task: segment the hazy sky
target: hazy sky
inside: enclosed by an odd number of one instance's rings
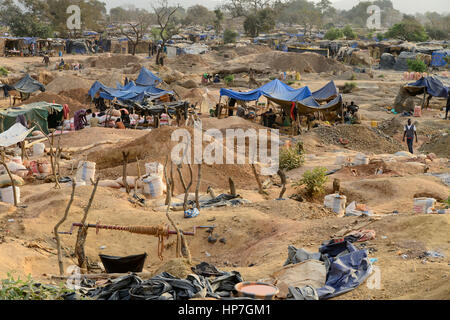
[[[435,11],[442,13],[443,12],[450,12],[450,0],[393,0],[394,8],[409,14],[418,12]],[[211,9],[226,2],[226,0],[169,0],[169,3],[174,4],[179,4],[185,8],[195,4],[201,4]],[[107,5],[108,9],[118,6],[132,4],[141,8],[151,9],[150,4],[154,1],[150,0],[103,0]],[[338,9],[350,9],[355,4],[359,2],[359,0],[331,0]],[[316,3],[318,0],[315,0]]]

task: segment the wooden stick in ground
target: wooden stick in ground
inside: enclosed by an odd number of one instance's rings
[[[199,190],[201,182],[202,175],[201,172],[201,164],[198,164],[198,174],[196,187],[195,192],[195,200],[197,209],[200,210],[199,197]]]
[[[127,182],[127,166],[129,154],[129,152],[125,153],[126,152],[122,152],[123,158],[123,176],[122,178],[123,184],[125,188],[127,193],[131,192],[130,191],[130,188]]]
[[[184,188],[185,194],[183,204],[183,210],[185,211],[187,210],[187,206],[188,194],[189,190],[192,185],[193,179],[193,175],[192,168],[190,164],[188,164],[188,166],[190,174],[190,180],[188,184],[186,185],[183,178],[181,171],[181,165],[177,167],[180,179]]]
[[[5,149],[3,146],[2,153],[2,163],[1,163],[4,167],[11,181],[11,186],[13,191],[14,205],[16,208],[17,206],[17,198],[15,186],[15,182],[13,177],[6,163],[5,158]]]
[[[166,215],[166,216],[170,223],[177,233],[176,252],[176,257],[180,257],[182,255],[181,250],[181,235],[179,230],[172,218],[170,216],[169,212],[171,204],[171,192],[168,192],[166,202],[167,200]],[[170,188],[170,182],[167,175],[167,172],[166,167],[167,169],[168,156],[166,156],[166,159],[164,167],[164,175],[168,191]]]
[[[256,181],[258,185],[258,192],[261,194],[265,194],[264,189],[263,191],[262,185],[259,179],[259,177],[257,173],[255,165],[252,163],[251,165]]]
[[[212,187],[210,186],[208,186],[207,191],[213,199],[216,198],[215,192],[214,191]]]
[[[229,184],[230,190],[230,194],[234,196],[236,195],[236,190],[234,182],[230,176],[229,179]]]
[[[95,182],[91,181],[94,185],[94,187],[87,205],[84,211],[84,215],[81,221],[84,227],[80,227],[77,234],[77,238],[75,246],[75,254],[77,258],[78,262],[80,268],[86,268],[87,270],[88,265],[84,250],[84,245],[86,240],[88,228],[86,224],[85,224],[89,210],[92,204],[97,188],[100,179],[99,176]]]
[[[58,263],[60,275],[64,275],[64,269],[62,257],[60,237],[58,231],[59,226],[66,220],[71,206],[74,198],[75,189],[76,185],[75,181],[72,180],[72,191],[70,199],[66,208],[65,211],[64,215],[60,221],[55,225],[54,229],[54,233],[56,241],[57,247]]]
[[[279,169],[278,172],[277,172],[280,177],[282,185],[282,190],[280,192],[279,198],[281,199],[283,197],[284,193],[286,190],[286,176],[283,170]]]

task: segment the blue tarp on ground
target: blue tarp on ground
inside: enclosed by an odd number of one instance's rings
[[[367,249],[359,250],[348,241],[344,241],[346,246],[340,246],[335,248],[334,252],[324,252],[322,246],[320,249],[321,253],[328,257],[330,264],[325,285],[322,288],[316,289],[320,300],[328,299],[355,289],[368,278],[372,271],[372,266],[369,259]],[[349,253],[340,254],[344,250],[348,251]]]
[[[432,53],[432,57],[431,64],[432,67],[443,67],[447,66],[447,63],[445,59],[444,58],[450,55],[450,50],[440,50]]]
[[[335,81],[330,81],[330,82],[320,89],[312,93],[312,96],[318,101],[327,101],[335,98],[339,93],[339,92],[334,82]]]
[[[144,67],[142,67],[140,71],[140,73],[136,81],[136,84],[143,86],[154,86],[162,82],[162,80],[150,71]]]
[[[29,74],[26,74],[26,76],[20,80],[13,86],[15,90],[16,90],[23,93],[31,93],[35,92],[39,90],[43,92],[45,91],[45,86],[36,80],[32,78]]]
[[[224,88],[220,89],[220,96],[227,96],[233,98],[237,100],[246,101],[253,101],[258,100],[262,96],[273,98],[277,100],[293,102],[291,101],[300,101],[312,95],[312,94],[308,87],[304,87],[297,89],[295,89],[282,82],[276,79],[268,83],[267,83],[259,88],[252,90],[248,92],[239,92]]]
[[[414,95],[422,93],[425,87],[427,94],[432,95],[430,96],[448,98],[449,88],[444,85],[440,80],[432,76],[424,77],[417,81],[409,84],[404,87],[409,92]]]

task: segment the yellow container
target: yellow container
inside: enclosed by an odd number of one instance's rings
[[[371,127],[375,128],[376,126],[377,128],[377,121],[371,121]]]

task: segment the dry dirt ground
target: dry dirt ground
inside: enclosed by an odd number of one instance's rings
[[[325,191],[330,194],[334,177],[341,179],[341,192],[347,196],[347,203],[355,201],[367,204],[375,213],[377,219],[367,227],[376,231],[376,239],[358,245],[367,248],[381,272],[381,288],[370,290],[365,283],[354,290],[334,299],[450,299],[450,223],[448,214],[413,214],[413,198],[427,196],[442,202],[449,196],[450,189],[440,179],[423,173],[449,173],[448,152],[449,122],[441,120],[444,100],[432,99],[431,110],[426,110],[421,118],[416,118],[419,138],[416,154],[432,152],[437,155],[434,161],[393,156],[394,152],[407,149],[401,138],[406,118],[388,113],[384,108],[391,105],[403,80],[402,73],[375,70],[373,78],[357,75],[355,82],[359,88],[350,94],[344,94],[344,101],[353,101],[360,106],[364,121],[361,125],[314,129],[294,138],[303,142],[306,152],[304,166],[287,172],[288,182],[285,200],[276,200],[281,189],[273,184],[267,188],[267,197],[259,194],[250,166],[203,166],[204,174],[200,190],[203,195],[211,185],[217,194],[228,191],[228,177],[232,177],[236,184],[237,192],[251,203],[238,207],[204,209],[194,219],[184,219],[182,211],[172,211],[172,217],[183,230],[190,231],[197,225],[215,225],[214,235],[227,241],[212,244],[207,241],[208,233],[201,229],[188,239],[194,265],[205,260],[224,270],[238,270],[246,280],[266,279],[283,265],[289,245],[313,251],[341,229],[365,218],[339,217],[323,207],[323,196],[310,201],[299,202],[287,198],[297,191],[290,184],[299,179],[305,171],[320,166],[337,171],[329,177]],[[36,181],[21,187],[21,203],[27,207],[17,208],[0,202],[0,279],[12,271],[21,276],[31,275],[39,281],[50,282],[49,275],[58,273],[53,227],[63,214],[70,196],[71,187],[53,188],[53,184]],[[179,87],[187,80],[194,80],[201,90],[183,89],[185,95],[203,94],[199,79],[202,72],[224,68],[234,68],[251,63],[262,70],[266,59],[270,59],[270,67],[278,72],[290,65],[295,56],[250,47],[168,60],[165,67],[158,69],[143,55],[132,57],[118,55],[111,57],[70,56],[65,59],[86,63],[86,69],[78,73],[70,71],[50,72],[55,82],[49,81],[48,99],[59,98],[71,102],[71,110],[87,105],[83,99],[83,89],[87,92],[86,83],[103,78],[113,85],[125,76],[136,77],[141,66],[146,66],[165,75],[177,71],[181,78],[170,83]],[[79,159],[97,161],[97,175],[103,179],[119,178],[122,174],[122,151],[130,151],[129,175],[138,175],[138,157],[140,172],[144,172],[144,163],[150,161],[164,162],[171,145],[168,141],[173,128],[144,131],[89,128],[61,136],[61,145],[73,151],[67,153],[72,159],[60,162],[63,175],[70,175]],[[154,273],[166,270],[182,277],[189,272],[189,266],[175,258],[175,236],[165,240],[164,261],[157,259],[157,238],[120,231],[101,230],[98,234],[91,228],[87,237],[86,252],[90,262],[100,262],[99,253],[122,256],[145,252],[149,254],[143,271]],[[168,223],[161,200],[148,200],[145,208],[130,203],[130,196],[117,189],[99,187],[87,220],[91,223],[118,225],[164,225]],[[341,76],[348,67],[329,61],[329,70],[322,70],[319,60],[296,61],[296,66],[304,69],[301,80],[292,86],[308,85],[314,91],[333,79],[339,87],[349,81]],[[22,70],[38,73],[44,70],[40,58],[1,58],[0,64],[13,71],[13,76],[19,80]],[[59,228],[68,231],[72,222],[79,222],[92,190],[92,186],[81,186],[76,189],[74,202],[66,222]],[[203,129],[260,128],[259,124],[232,118],[219,120],[203,117]],[[361,151],[372,159],[369,165],[350,167],[337,164],[337,157],[352,158]],[[65,267],[75,263],[73,253],[76,235],[61,235],[64,251]],[[422,257],[426,250],[439,251],[445,258]],[[208,95],[217,97],[220,87],[208,86]],[[83,151],[73,150],[97,142],[107,142]],[[183,191],[175,173],[176,195]],[[79,78],[76,83],[64,80],[58,76]],[[339,138],[349,139],[349,145],[339,144]],[[1,106],[9,106],[9,100],[0,100]],[[371,121],[377,121],[377,128],[370,128]],[[381,175],[374,174],[378,168],[384,169]],[[185,166],[182,172],[186,178],[189,172]],[[197,170],[194,166],[194,185]]]

